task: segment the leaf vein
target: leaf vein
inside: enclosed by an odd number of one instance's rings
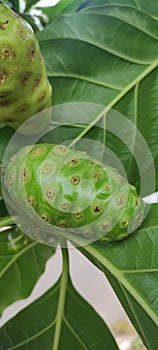
[[[71,78],[76,79],[86,81],[86,82],[95,84],[101,86],[106,87],[104,88],[109,88],[117,91],[121,91],[122,89],[122,87],[121,86],[111,85],[113,84],[104,83],[100,81],[97,81],[88,77],[76,74],[70,74],[72,73],[65,74],[61,73],[55,74],[54,73],[48,76],[55,77]]]
[[[63,319],[65,323],[69,329],[76,338],[81,344],[83,348],[83,349],[88,350],[88,348],[81,338],[76,333],[66,318],[64,316],[64,319]]]

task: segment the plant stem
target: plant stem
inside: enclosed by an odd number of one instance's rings
[[[10,217],[3,217],[5,218],[0,218],[0,228],[7,226],[9,226],[15,224],[14,218]]]
[[[56,323],[55,332],[52,350],[58,350],[60,338],[61,331],[63,318],[65,305],[66,296],[67,288],[69,273],[69,263],[68,248],[61,248],[63,260],[63,268],[61,280],[60,289],[58,306],[56,318]],[[61,243],[62,243],[63,246],[63,240]]]

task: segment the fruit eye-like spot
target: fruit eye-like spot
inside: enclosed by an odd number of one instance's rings
[[[28,36],[27,33],[23,27],[18,25],[17,28],[17,32],[22,40],[26,40]]]
[[[45,97],[45,93],[44,93],[39,97],[38,101],[39,99],[39,102],[43,101]]]
[[[36,204],[35,198],[31,195],[28,195],[27,197],[27,201],[30,206],[35,206]]]
[[[64,201],[61,205],[61,207],[63,210],[68,208],[68,204],[65,202]]]
[[[118,205],[123,205],[125,202],[125,197],[124,196],[120,196],[119,199],[118,197],[116,201]]]
[[[95,180],[96,182],[99,181],[100,177],[101,179],[101,174],[98,172],[100,171],[96,171],[92,173],[91,178]]]
[[[0,93],[0,98],[3,98],[1,99],[5,98],[5,93]]]
[[[12,175],[10,175],[8,181],[9,179],[9,185],[13,185],[14,183],[14,179]]]
[[[64,153],[68,150],[67,149],[64,145],[60,145],[59,147],[58,145],[55,149],[55,151],[58,151],[60,153]]]
[[[71,183],[74,185],[78,185],[80,182],[80,177],[78,176],[73,176],[71,179]]]
[[[55,199],[55,198],[57,194],[57,190],[53,190],[49,189],[48,191],[47,189],[46,196],[46,197],[51,199]]]
[[[121,175],[116,175],[116,178],[120,183],[123,179]]]
[[[1,47],[0,50],[0,59],[4,60],[5,59],[11,60],[15,58],[16,57],[15,50],[13,48],[7,47]]]
[[[135,205],[138,206],[139,202],[138,198],[135,202]]]
[[[5,30],[7,26],[8,22],[9,24],[9,19],[6,20],[6,21],[0,24],[0,28],[1,30]]]
[[[3,99],[7,97],[11,92],[9,91],[2,91],[0,94],[0,99]],[[1,82],[1,77],[0,79],[0,84]]]
[[[11,163],[12,162],[17,158],[17,154],[14,154],[10,159]]]
[[[90,163],[90,164],[94,165],[98,165],[100,163],[95,160],[91,160]]]
[[[108,192],[109,190],[110,192],[110,185],[106,184],[107,185],[104,185],[103,189]]]
[[[62,227],[67,227],[67,224],[65,220],[61,220],[59,223],[59,226]]]
[[[108,223],[103,223],[102,225],[102,229],[105,231],[109,230],[110,228],[110,224]]]
[[[39,113],[40,112],[44,109],[44,107],[40,107],[37,112]]]
[[[20,177],[22,181],[24,181],[26,177],[26,175],[25,171],[22,173],[21,173]]]
[[[81,219],[83,216],[83,212],[81,211],[79,211],[75,213],[75,216],[77,220]]]
[[[7,118],[5,120],[6,122],[11,124],[12,123],[13,124],[17,122],[15,119]]]
[[[124,219],[120,222],[121,226],[126,227],[128,224],[130,222],[126,219]]]
[[[37,149],[36,147],[32,152],[31,150],[31,155],[34,157],[38,157],[43,155],[44,154],[46,149],[44,148],[46,147],[38,147],[37,145]]]
[[[100,202],[97,202],[93,204],[92,209],[93,207],[93,212],[96,213],[101,213],[102,211],[102,206]]]
[[[41,219],[47,221],[49,220],[49,217],[44,213],[40,215]]]
[[[41,83],[41,76],[39,76],[35,79],[32,89],[33,92]]]
[[[141,215],[138,215],[135,220],[139,223],[141,223],[142,219]]]
[[[24,151],[25,154],[31,153],[29,152],[31,151],[37,147],[34,145],[31,146],[27,146]]]
[[[0,83],[3,83],[1,84],[5,83],[5,82],[7,78],[7,72],[3,70],[0,70]]]
[[[12,105],[12,102],[8,100],[6,101],[2,101],[0,102],[0,106],[3,107],[7,106]],[[5,120],[7,120],[6,118]]]
[[[36,49],[34,44],[32,44],[29,49],[29,57],[31,61],[33,60],[36,54]]]
[[[24,73],[25,74],[21,77],[20,81],[20,85],[23,86],[28,85],[30,81],[30,76],[31,78],[32,74],[31,72],[28,72]]]
[[[27,109],[28,106],[25,104],[23,105],[21,105],[18,109],[19,112],[24,113]]]
[[[21,180],[23,181],[28,177],[30,176],[30,173],[26,167],[24,170],[20,175]]]
[[[69,162],[70,167],[71,166],[74,166],[78,164],[79,160],[78,162],[78,159],[71,159]]]
[[[86,229],[83,234],[85,237],[91,236],[92,232],[90,230]]]
[[[52,165],[51,164],[47,164],[43,166],[42,171],[45,175],[47,175],[51,173],[52,171]]]

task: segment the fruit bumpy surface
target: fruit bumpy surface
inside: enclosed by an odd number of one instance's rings
[[[13,128],[16,129],[26,120],[42,110],[51,107],[51,95],[52,93],[51,86],[47,78],[45,66],[38,44],[31,26],[10,9],[0,3],[0,121],[4,121]]]
[[[127,180],[120,175],[117,170],[94,159],[85,153],[71,149],[63,145],[47,144],[38,144],[40,145],[26,146],[10,159],[5,175],[5,184],[10,196],[21,210],[29,213],[29,208],[33,208],[40,217],[55,226],[67,229],[74,229],[75,233],[83,235],[85,237],[92,237],[96,240],[99,239],[105,242],[122,239],[138,228],[143,221],[146,205],[137,193],[135,188],[129,184]]]

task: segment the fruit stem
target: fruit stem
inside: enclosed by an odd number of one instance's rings
[[[67,289],[69,274],[69,257],[68,253],[67,242],[66,240],[62,238],[62,239],[60,242],[61,247],[63,262],[63,268],[60,285],[60,289],[58,306],[56,318],[55,335],[54,333],[53,345],[52,350],[58,350],[59,346],[61,330],[62,329],[62,325],[64,314],[65,305]],[[62,248],[63,246],[66,248]]]

